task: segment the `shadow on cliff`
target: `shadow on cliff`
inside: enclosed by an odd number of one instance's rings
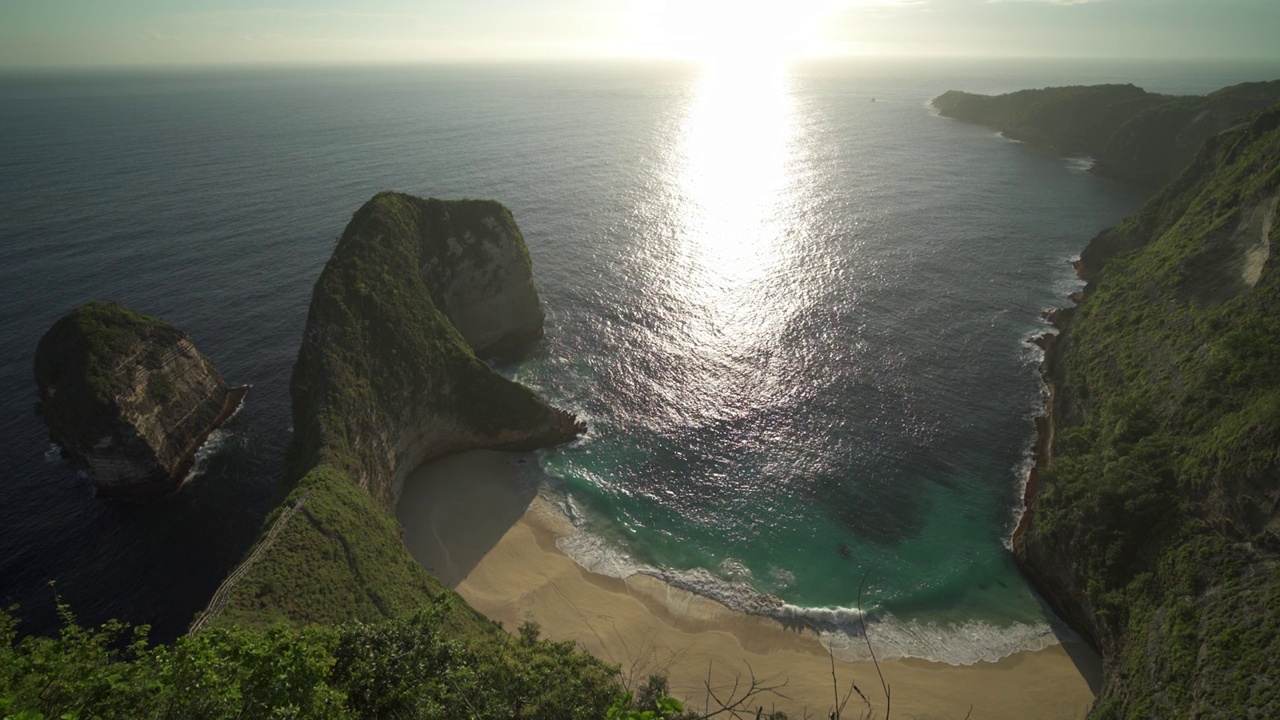
[[[1037,593],[1037,598],[1056,638],[1087,684],[1092,694],[1096,697],[1101,691],[1103,676],[1103,662],[1099,654],[1079,635],[1068,627],[1065,623]]]
[[[523,516],[536,495],[536,486],[520,478],[520,467],[537,461],[531,455],[480,450],[463,453],[425,464],[414,471],[406,478],[395,512],[404,532],[404,542],[413,557],[451,589],[455,589]]]

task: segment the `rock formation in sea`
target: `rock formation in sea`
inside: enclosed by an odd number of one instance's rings
[[[1020,91],[994,96],[950,90],[931,102],[944,116],[998,128],[1009,138],[1095,158],[1094,171],[1136,183],[1161,184],[1174,178],[1192,159],[1204,140],[1235,125],[1243,117],[1280,101],[1280,81],[1242,83],[1202,96],[1173,96],[1147,92],[1133,85],[1069,86]]]
[[[285,499],[268,523],[278,531],[265,534],[211,610],[228,620],[254,624],[283,619],[302,622],[337,622],[390,615],[443,592],[440,582],[419,567],[401,543],[393,512],[405,475],[426,461],[471,449],[531,450],[570,441],[585,431],[584,423],[491,368],[481,357],[513,356],[543,335],[543,315],[525,242],[509,211],[496,201],[442,201],[386,192],[376,195],[355,213],[315,286],[291,385],[294,434],[286,460]]]
[[[173,325],[113,303],[91,302],[66,314],[39,340],[34,367],[43,418],[63,452],[87,470],[102,495],[142,498],[162,495],[176,489],[192,468],[196,453],[208,436],[237,410],[249,387],[230,388],[211,360],[199,352],[187,335]]]
[[[1046,353],[1041,369],[1050,390],[1048,413],[1039,423],[1038,462],[1027,487],[1026,512],[1014,536],[1014,553],[1020,567],[1048,602],[1104,656],[1105,675],[1095,717],[1280,717],[1280,668],[1273,659],[1280,656],[1280,273],[1271,247],[1280,192],[1280,108],[1278,104],[1209,139],[1186,170],[1129,219],[1094,238],[1075,266],[1088,284],[1074,306],[1050,317],[1060,333],[1039,340]]]
[[[406,473],[432,459],[471,449],[531,450],[571,440],[586,429],[569,413],[550,407],[529,389],[502,376],[483,361],[482,356],[510,355],[542,336],[544,315],[532,280],[530,259],[522,236],[509,211],[497,202],[470,200],[448,202],[382,192],[357,211],[315,286],[300,351],[291,380],[295,435],[290,451],[289,471],[298,476],[320,463],[331,463],[348,473],[384,507],[393,508]]]

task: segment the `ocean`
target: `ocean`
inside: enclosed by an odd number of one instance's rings
[[[446,198],[494,198],[510,207],[528,242],[547,317],[547,337],[526,360],[502,369],[590,422],[585,440],[537,455],[540,480],[580,526],[563,548],[584,566],[608,574],[651,573],[741,608],[814,623],[840,648],[860,600],[886,653],[966,664],[1066,637],[1014,568],[1007,553],[1042,395],[1031,337],[1047,329],[1040,314],[1078,286],[1068,263],[1094,234],[1139,208],[1147,191],[1087,173],[1088,161],[1004,140],[992,130],[937,117],[927,101],[949,88],[991,93],[1047,85],[1130,82],[1164,93],[1202,93],[1236,82],[1280,77],[1277,64],[1023,61],[864,61],[805,63],[775,77],[742,77],[683,64],[630,63],[12,72],[0,77],[0,593],[31,634],[56,630],[58,601],[89,624],[112,618],[151,625],[158,640],[177,636],[250,545],[272,503],[290,429],[288,384],[314,282],[351,214],[379,189]],[[134,505],[95,498],[90,480],[58,456],[36,411],[32,359],[39,336],[64,312],[91,299],[117,300],[180,325],[232,382],[254,385],[245,407],[204,449],[196,477],[158,504]]]

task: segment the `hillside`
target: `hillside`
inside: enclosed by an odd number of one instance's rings
[[[474,448],[529,450],[571,440],[585,429],[572,415],[547,405],[535,393],[495,372],[477,356],[515,354],[542,335],[543,316],[523,238],[510,213],[497,202],[429,200],[381,192],[355,213],[315,286],[303,340],[291,380],[294,432],[281,485],[282,498],[248,556],[230,575],[185,637],[172,646],[150,646],[144,628],[80,628],[64,606],[65,629],[58,638],[18,637],[13,619],[0,610],[0,717],[53,717],[598,718],[624,697],[614,668],[566,644],[541,640],[536,626],[521,627],[518,638],[480,615],[420,566],[406,550],[393,511],[405,473],[434,458]]]
[[[1048,340],[1043,370],[1052,392],[1049,416],[1040,429],[1047,452],[1028,495],[1029,511],[1014,540],[1020,566],[1051,604],[1099,649],[1106,663],[1106,678],[1095,717],[1280,717],[1280,564],[1280,271],[1271,250],[1271,234],[1280,195],[1280,109],[1278,105],[1209,140],[1186,171],[1122,224],[1098,236],[1083,253],[1079,270],[1090,282],[1078,307],[1054,315],[1062,333]]]
[[[414,561],[402,544],[393,512],[405,474],[431,459],[470,449],[530,450],[574,439],[584,428],[571,415],[549,406],[530,390],[499,375],[477,356],[467,336],[484,338],[486,348],[512,349],[541,336],[543,318],[522,236],[506,208],[494,202],[429,200],[382,192],[356,212],[316,284],[291,384],[294,434],[286,459],[286,497],[267,521],[268,528],[282,512],[297,507],[297,514],[242,567],[217,622],[260,625],[283,619],[295,623],[326,623],[390,617],[442,592],[441,585]],[[459,310],[477,295],[487,298],[488,313],[466,313]],[[458,621],[469,625],[486,624],[467,612]]]
[[[1268,82],[1242,83],[1202,96],[1173,96],[1147,92],[1133,85],[1068,86],[1019,91],[994,97],[951,90],[931,102],[944,116],[994,127],[1009,138],[1095,158],[1094,171],[1137,183],[1161,184],[1174,178],[1192,159],[1205,139],[1232,126],[1248,114],[1280,102],[1280,80]]]

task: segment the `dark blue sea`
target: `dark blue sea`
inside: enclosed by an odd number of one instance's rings
[[[1053,641],[1050,618],[1012,566],[1007,552],[1042,394],[1028,338],[1046,329],[1040,314],[1077,287],[1068,263],[1094,234],[1138,208],[1147,192],[1086,172],[1089,162],[1001,139],[994,131],[937,117],[927,101],[949,88],[991,93],[1048,85],[1127,82],[1170,93],[1203,93],[1238,81],[1280,78],[1277,64],[1010,61],[812,62],[766,78],[675,64],[433,66],[21,72],[0,76],[0,600],[17,606],[23,632],[53,632],[57,597],[85,623],[115,618],[151,625],[162,640],[180,633],[252,541],[272,502],[290,427],[287,384],[314,282],[351,214],[378,190],[447,198],[495,198],[511,208],[529,245],[548,320],[546,339],[527,361],[505,369],[591,422],[587,440],[538,458],[584,524],[566,550],[586,567],[615,574],[654,572],[734,605],[771,597],[790,614],[840,626],[869,570],[866,607],[884,621],[883,641],[897,654],[966,663]],[[90,299],[116,300],[179,324],[232,382],[254,385],[245,407],[204,449],[199,473],[176,494],[145,507],[97,499],[88,478],[58,456],[37,413],[32,363],[37,340],[62,313]]]

